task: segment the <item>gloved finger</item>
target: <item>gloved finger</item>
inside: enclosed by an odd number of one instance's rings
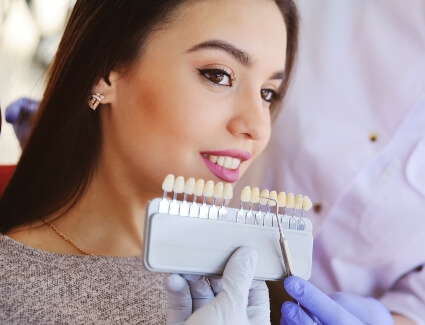
[[[373,298],[369,297],[362,297],[354,294],[339,292],[329,295],[333,300],[343,307],[348,311],[357,317],[362,321],[367,324],[392,324],[392,317],[390,313],[386,307],[379,301]]]
[[[177,274],[172,274],[165,277],[164,282],[165,287],[167,294],[168,309],[167,310],[167,324],[179,325],[185,323],[192,313],[192,300],[190,292],[189,287],[186,280]]]
[[[22,114],[33,115],[37,110],[39,105],[39,101],[33,100],[29,98],[24,97],[17,100],[16,100],[7,106],[5,112],[5,117],[6,121],[13,124],[18,122],[18,121],[22,115]]]
[[[280,323],[280,325],[288,325],[288,324],[284,318],[285,317],[281,316]]]
[[[281,310],[282,314],[280,324],[283,325],[296,325],[300,324],[307,325],[312,325],[319,324],[312,320],[312,319],[300,306],[293,302],[288,301],[283,304]]]
[[[284,281],[284,285],[287,292],[314,315],[323,323],[328,324],[350,324],[354,325],[359,324],[365,325],[360,320],[317,288],[306,280],[296,276],[289,276]]]
[[[248,317],[252,324],[257,324],[261,325],[264,324],[264,320],[270,318],[270,310],[269,293],[268,288],[265,281],[253,280],[249,291],[247,313]]]
[[[222,289],[221,291],[212,302],[193,314],[190,319],[191,324],[215,325],[218,324],[236,324],[241,325],[250,324],[247,314],[247,310],[249,290],[252,282],[258,257],[257,253],[253,248],[243,247],[236,250],[230,258],[225,267],[221,281]],[[266,319],[263,319],[261,324],[268,324],[270,321],[270,315],[268,314]],[[203,315],[214,315],[214,319],[206,319]]]
[[[250,289],[248,300],[248,306],[256,306],[264,304],[265,301],[268,301],[269,295],[268,287],[267,286],[265,282],[266,281],[258,280],[253,280]]]
[[[210,285],[205,276],[195,275],[184,275],[183,277],[185,278],[189,286],[190,291],[192,299],[192,310],[193,312],[205,305],[211,302],[215,297],[214,293]]]
[[[248,298],[248,293],[253,281],[256,265],[258,258],[258,254],[255,249],[248,247],[242,247],[237,249],[228,262],[223,273],[222,284],[222,290],[225,290],[231,297],[244,297]],[[246,300],[245,307],[247,304],[247,298]]]
[[[208,277],[208,279],[211,285],[214,295],[217,296],[222,290],[222,277]]]

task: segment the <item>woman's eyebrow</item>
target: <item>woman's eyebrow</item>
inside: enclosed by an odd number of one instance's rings
[[[195,45],[188,50],[187,51],[188,53],[206,49],[217,49],[222,50],[228,53],[234,57],[238,61],[245,66],[249,67],[252,66],[254,61],[250,55],[244,51],[237,48],[231,44],[227,42],[220,40],[209,40]],[[272,80],[281,80],[285,79],[285,71],[279,71],[275,73],[269,78]]]
[[[193,52],[205,49],[217,49],[222,50],[228,53],[234,57],[238,61],[245,66],[252,66],[253,60],[249,54],[224,41],[220,40],[210,40],[198,44],[190,48],[187,52]]]
[[[279,71],[275,73],[269,78],[272,80],[281,80],[285,79],[285,72],[283,71]]]

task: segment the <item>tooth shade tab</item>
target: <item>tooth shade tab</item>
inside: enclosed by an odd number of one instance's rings
[[[302,195],[297,195],[294,200],[294,208],[300,210],[302,209],[303,203],[303,199]]]
[[[167,192],[171,192],[173,189],[174,182],[175,178],[173,174],[168,174],[164,179],[163,183],[162,184],[162,189]]]
[[[250,201],[251,193],[251,188],[249,186],[245,186],[242,191],[241,194],[241,198],[240,198],[242,202],[248,202]]]
[[[305,211],[309,211],[307,210],[311,209],[312,205],[313,205],[312,202],[308,196],[304,196],[303,199],[302,209]]]
[[[201,196],[203,193],[204,188],[205,184],[205,181],[203,179],[199,179],[195,182],[195,186],[193,194],[197,196]]]
[[[195,180],[194,178],[190,178],[186,180],[184,187],[184,193],[188,195],[192,195],[194,191],[195,185]]]
[[[214,186],[214,182],[211,180],[210,180],[206,182],[203,191],[203,196],[206,197],[211,197],[213,196]]]
[[[233,198],[233,188],[231,184],[230,183],[226,183],[224,186],[223,195],[223,199],[228,200]]]
[[[260,195],[259,189],[258,187],[254,187],[253,189],[252,187],[251,193],[250,202],[254,204],[258,203],[260,198],[259,197],[259,193]]]
[[[178,176],[175,180],[173,188],[173,192],[179,194],[179,193],[183,193],[184,189],[185,181],[183,176]]]
[[[213,193],[213,197],[216,198],[222,198],[223,196],[223,194],[224,186],[222,182],[219,182],[215,184]]]
[[[269,190],[265,189],[261,191],[260,196],[259,203],[262,205],[266,205],[268,200],[266,198],[270,197],[269,196]]]
[[[268,200],[268,205],[271,206],[276,206],[276,202],[274,201],[277,201],[277,192],[273,190],[269,194],[269,198],[274,200]]]
[[[279,207],[286,207],[286,193],[284,192],[280,192],[277,197],[277,202],[278,200]]]
[[[286,207],[289,208],[294,208],[295,201],[294,194],[292,193],[288,193],[286,199]]]

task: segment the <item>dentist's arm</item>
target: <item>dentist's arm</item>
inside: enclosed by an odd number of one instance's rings
[[[184,324],[188,325],[201,324],[207,325],[226,324],[256,324],[260,325],[270,324],[270,312],[268,290],[264,281],[253,281],[254,274],[258,256],[254,248],[242,247],[237,250],[228,261],[221,279],[209,279],[210,285],[204,276],[182,276],[175,274],[167,276],[165,280],[165,286],[167,291],[168,305],[167,324],[177,325]]]

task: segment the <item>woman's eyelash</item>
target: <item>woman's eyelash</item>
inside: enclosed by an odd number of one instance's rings
[[[207,69],[198,69],[199,73],[204,77],[216,85],[231,87],[235,79],[233,75],[228,73],[224,70],[216,68],[209,68]]]

